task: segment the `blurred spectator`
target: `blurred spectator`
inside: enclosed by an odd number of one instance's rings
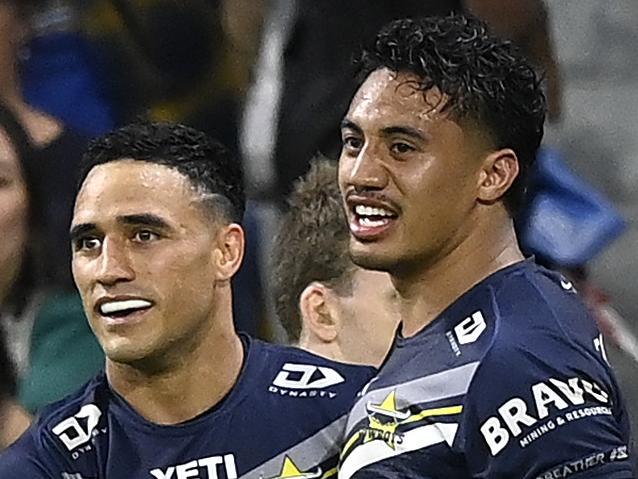
[[[41,272],[49,282],[68,288],[72,287],[70,271],[70,250],[67,239],[72,210],[77,170],[82,153],[89,139],[69,129],[60,121],[28,104],[23,97],[19,63],[20,52],[28,33],[27,19],[35,2],[12,0],[0,2],[0,99],[7,107],[25,132],[29,143],[33,145],[32,154],[40,170],[38,186],[47,202],[47,207],[42,213],[43,232],[48,238],[46,255],[41,259],[46,262],[46,268]]]
[[[98,55],[89,40],[79,27],[77,5],[71,0],[32,0],[33,5],[29,17],[29,34],[20,53],[20,69],[24,96],[29,104],[57,118],[75,130],[89,136],[97,136],[113,128],[115,124],[113,107],[106,95],[104,79],[98,75],[97,62]]]
[[[547,119],[551,122],[556,122],[560,120],[562,109],[562,81],[559,67],[554,48],[547,8],[543,0],[464,0],[465,7],[468,11],[487,22],[495,33],[500,36],[511,40],[519,46],[523,52],[545,75],[548,110]]]
[[[119,108],[118,121],[122,123],[140,115],[153,120],[178,121],[203,131],[227,145],[234,153],[238,153],[237,136],[240,104],[247,82],[248,63],[251,56],[250,28],[254,28],[261,0],[195,0],[188,2],[177,2],[170,0],[151,0],[144,2],[135,2],[128,0],[92,0],[83,7],[83,25],[99,49],[102,77],[106,81],[114,103]],[[234,281],[237,293],[234,298],[235,318],[237,329],[254,334],[263,311],[255,251],[258,240],[254,219],[249,213],[243,223],[248,233],[247,254],[243,266]]]
[[[31,419],[29,415],[19,404],[16,399],[16,380],[13,366],[6,348],[3,331],[0,328],[0,451],[14,442],[26,429],[29,426]]]
[[[312,161],[308,173],[296,181],[292,192],[288,199],[288,210],[284,213],[273,250],[271,270],[275,308],[291,342],[302,348],[337,361],[379,366],[390,348],[399,319],[396,292],[388,274],[384,272],[367,270],[356,266],[349,257],[348,248],[350,237],[337,180],[337,166],[334,161],[319,157]]]
[[[229,73],[226,52],[227,43],[223,32],[219,1],[199,0],[180,2],[169,0],[152,0],[141,2],[126,0],[96,0],[86,3],[82,13],[84,27],[99,49],[102,77],[107,84],[114,105],[118,108],[118,124],[142,115],[154,120],[177,121],[188,124],[209,133],[236,151],[237,137],[237,119],[239,91]]]
[[[36,149],[31,146],[29,137],[9,108],[2,106],[0,110],[0,229],[2,236],[0,243],[0,325],[6,335],[9,354],[18,375],[18,395],[22,404],[32,411],[43,405],[61,397],[92,376],[103,365],[103,355],[88,326],[78,297],[49,282],[43,271],[42,256],[48,251],[45,247],[48,240],[45,223],[42,219],[50,203],[49,188],[41,188],[43,183],[41,175],[48,174]]]
[[[307,171],[311,158],[318,153],[334,158],[341,147],[339,125],[356,87],[351,59],[358,46],[370,40],[381,25],[392,19],[410,15],[419,16],[449,13],[461,9],[461,0],[351,0],[347,1],[331,0],[270,0],[265,2],[259,49],[253,73],[253,80],[246,97],[239,137],[247,192],[252,201],[248,202],[246,215],[255,224],[253,237],[259,237],[258,265],[262,271],[266,271],[280,208],[294,181]],[[255,24],[248,21],[227,22],[232,28],[232,38],[241,38],[240,29],[245,29],[247,38],[254,38]],[[244,0],[227,0],[233,7],[226,10],[241,17],[241,11],[250,8]],[[284,333],[275,329],[274,339],[283,340]],[[272,304],[267,304],[267,317],[274,317]],[[265,290],[269,291],[268,278],[264,276]]]
[[[260,54],[255,67],[254,82],[247,98],[241,135],[241,144],[248,190],[253,197],[274,199],[280,202],[289,192],[293,181],[307,170],[311,158],[319,152],[334,158],[340,149],[339,125],[356,87],[353,68],[351,62],[353,54],[360,45],[370,40],[382,25],[395,18],[444,14],[460,10],[461,0],[403,0],[399,2],[388,0],[321,0],[271,0],[262,34]]]
[[[338,125],[354,92],[354,81],[351,63],[353,53],[359,45],[369,41],[380,26],[395,18],[412,16],[443,15],[455,11],[466,10],[487,21],[496,33],[514,41],[546,73],[551,120],[559,120],[561,108],[561,80],[549,29],[547,10],[542,0],[516,0],[505,2],[498,0],[405,0],[398,2],[387,0],[356,0],[345,2],[334,0],[313,1],[307,0],[270,0],[262,33],[261,47],[254,74],[254,82],[248,96],[240,138],[249,193],[254,197],[281,200],[289,191],[293,180],[305,172],[311,157],[320,152],[330,157],[334,156],[340,148]],[[253,36],[254,26],[243,24],[249,38]]]

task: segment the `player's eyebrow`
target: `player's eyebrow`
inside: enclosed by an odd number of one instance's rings
[[[397,134],[401,134],[420,141],[427,141],[427,137],[421,130],[408,126],[398,125],[396,126],[391,126],[382,128],[381,133],[383,136],[388,137]],[[350,119],[344,118],[340,125],[342,130],[347,129],[353,130],[359,134],[363,133],[362,128]]]
[[[167,230],[172,229],[169,223],[159,216],[149,213],[143,213],[139,214],[134,214],[117,216],[116,221],[123,226],[145,226],[158,229]],[[98,229],[97,225],[94,223],[83,223],[72,226],[69,235],[72,242],[76,240],[80,237]]]
[[[94,223],[81,223],[71,227],[69,234],[70,239],[72,242],[84,235],[97,229],[97,225]]]
[[[358,133],[362,133],[362,129],[355,123],[351,120],[347,118],[344,118],[341,122],[340,127],[342,130],[345,129],[350,129],[355,131]]]
[[[139,214],[122,215],[117,217],[116,220],[119,224],[126,226],[146,226],[159,229],[171,229],[171,227],[167,221],[157,215],[149,213],[143,213]]]
[[[427,140],[426,136],[419,130],[415,128],[407,126],[391,126],[389,127],[382,128],[381,132],[383,136],[391,136],[397,134],[401,134],[412,138],[418,140],[423,141]]]

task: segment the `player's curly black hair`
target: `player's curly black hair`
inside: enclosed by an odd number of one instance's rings
[[[230,221],[241,222],[245,208],[245,197],[239,162],[222,144],[196,129],[180,124],[160,122],[138,122],[120,128],[92,141],[83,158],[83,166],[80,178],[80,186],[91,169],[98,165],[124,159],[130,159],[162,165],[173,168],[188,178],[194,186],[206,196],[205,201],[221,209]]]
[[[511,42],[501,40],[490,34],[486,25],[474,17],[462,15],[452,15],[445,17],[433,17],[395,20],[382,28],[371,46],[364,50],[356,62],[362,82],[373,71],[384,68],[397,72],[414,73],[420,80],[419,88],[424,91],[436,88],[448,97],[444,109],[456,120],[470,120],[490,133],[495,148],[511,148],[518,156],[520,173],[505,197],[505,203],[512,214],[519,209],[525,193],[528,174],[542,139],[546,105],[540,78],[528,62]]]

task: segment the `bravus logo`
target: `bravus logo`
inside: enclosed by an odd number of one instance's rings
[[[561,414],[561,412],[573,407],[584,405],[586,401],[604,405],[609,404],[609,394],[595,382],[577,377],[573,377],[564,382],[554,378],[532,385],[531,390],[533,402],[527,402],[521,397],[510,398],[497,408],[497,414],[488,418],[479,428],[493,456],[499,454],[507,445],[512,437],[517,438],[523,434],[525,426],[525,435],[520,441],[521,447],[525,447],[544,434],[548,433],[567,422],[594,415],[611,414],[609,407],[603,407],[583,408]],[[540,424],[544,419],[549,419],[545,423]],[[530,433],[530,428],[534,428]]]

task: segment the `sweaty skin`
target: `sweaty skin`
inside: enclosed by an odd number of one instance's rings
[[[381,69],[371,73],[356,94],[342,125],[343,148],[340,159],[339,180],[346,207],[351,235],[350,250],[354,261],[361,266],[390,272],[401,299],[401,314],[404,335],[411,335],[430,322],[458,296],[491,273],[523,258],[516,241],[512,222],[503,204],[497,204],[518,174],[518,162],[512,149],[494,149],[487,135],[472,125],[455,121],[443,109],[446,99],[436,88],[425,93],[415,88],[419,79],[414,75]],[[394,216],[382,227],[368,228],[354,211],[360,204],[387,209]]]
[[[233,385],[241,366],[243,354],[241,343],[233,329],[231,312],[230,279],[239,266],[243,252],[243,233],[238,225],[212,221],[200,203],[198,194],[182,174],[166,166],[130,160],[121,160],[97,166],[87,175],[77,199],[72,228],[73,244],[73,272],[90,324],[107,356],[106,369],[110,384],[144,416],[157,423],[176,423],[193,417],[209,408],[222,398]],[[150,307],[138,309],[123,317],[101,314],[101,304],[124,300],[148,302]]]

